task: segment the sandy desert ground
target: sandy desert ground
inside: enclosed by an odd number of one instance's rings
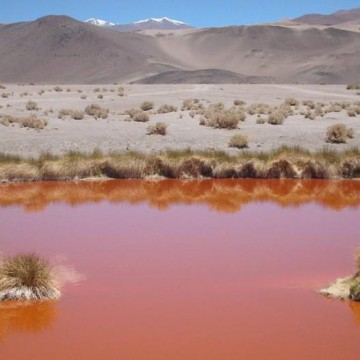
[[[249,136],[249,150],[265,151],[284,145],[293,146],[297,145],[312,150],[321,149],[325,147],[342,150],[348,148],[360,146],[360,116],[350,117],[345,110],[326,114],[312,121],[299,114],[287,118],[283,125],[257,124],[258,115],[248,115],[245,121],[240,123],[239,128],[234,130],[218,129],[199,125],[199,114],[192,118],[189,111],[181,111],[182,102],[189,98],[199,98],[205,107],[212,103],[223,102],[226,107],[232,107],[235,99],[240,99],[246,102],[248,106],[254,103],[263,103],[271,105],[281,104],[286,98],[295,98],[300,101],[307,100],[326,103],[337,102],[347,102],[356,103],[360,101],[358,91],[347,90],[345,85],[161,85],[124,85],[124,96],[118,96],[118,90],[121,85],[59,85],[64,90],[60,93],[54,90],[55,85],[5,85],[0,93],[8,94],[8,97],[0,97],[0,115],[26,116],[33,114],[48,121],[48,125],[42,130],[23,128],[16,125],[0,125],[0,152],[28,156],[36,156],[43,152],[61,154],[70,150],[83,151],[91,151],[98,148],[104,151],[126,151],[155,152],[166,149],[182,149],[191,148],[195,150],[217,149],[236,154],[244,150],[230,148],[228,143],[231,136],[239,133]],[[107,119],[97,119],[87,115],[81,120],[74,120],[70,118],[58,119],[58,112],[62,109],[71,109],[83,111],[88,104],[98,104],[110,111]],[[355,136],[344,144],[331,144],[324,141],[327,128],[335,123],[342,123],[354,129]],[[155,109],[149,111],[150,121],[145,123],[129,121],[123,111],[139,106],[144,101],[154,101]],[[159,121],[169,124],[167,136],[147,135],[147,127]],[[157,114],[156,110],[163,104],[177,105],[179,111],[165,114]],[[34,111],[26,111],[26,103],[31,100],[35,101],[40,109]],[[93,91],[100,88],[100,92]]]

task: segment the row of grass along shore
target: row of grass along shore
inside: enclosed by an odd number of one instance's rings
[[[95,150],[91,153],[69,152],[64,155],[43,154],[36,158],[30,158],[5,154],[0,154],[0,182],[42,181],[73,180],[92,178],[107,179],[136,179],[159,178],[187,179],[210,178],[261,178],[265,179],[278,178],[305,179],[351,179],[360,178],[360,149],[356,148],[340,151],[325,149],[313,152],[300,148],[281,147],[269,152],[255,152],[245,151],[236,156],[232,156],[220,151],[194,151],[190,150],[174,151],[170,150],[152,154],[145,154],[133,152],[121,153],[104,153],[99,150]]]

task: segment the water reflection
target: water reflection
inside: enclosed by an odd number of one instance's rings
[[[350,301],[352,302],[349,302],[349,306],[354,316],[354,318],[357,324],[360,326],[360,303],[354,302]]]
[[[315,202],[331,209],[338,210],[348,207],[358,207],[360,203],[360,181],[298,180],[247,180],[214,180],[192,181],[167,180],[155,181],[129,180],[94,181],[6,184],[0,185],[0,207],[21,206],[28,212],[43,211],[49,204],[63,202],[74,206],[79,204],[106,201],[119,203],[124,202],[132,204],[147,203],[151,206],[160,209],[165,209],[174,204],[207,204],[211,209],[221,212],[235,212],[248,203],[262,201],[271,201],[283,206],[297,206],[311,202]]]
[[[0,305],[0,342],[13,333],[33,333],[31,334],[39,333],[45,330],[56,320],[57,316],[56,307],[55,303],[51,301],[45,302],[36,302],[32,303],[28,302],[5,302]]]

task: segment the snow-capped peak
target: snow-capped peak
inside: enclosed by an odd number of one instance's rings
[[[153,21],[154,22],[161,23],[168,22],[172,23],[176,25],[186,25],[186,23],[176,20],[171,19],[167,17],[162,17],[164,18],[149,18],[147,19],[134,22],[134,24],[139,24]]]
[[[104,20],[93,18],[91,18],[85,21],[85,22],[90,24],[102,27],[107,26],[114,26],[115,24],[111,22],[108,22]]]

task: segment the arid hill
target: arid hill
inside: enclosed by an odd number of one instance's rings
[[[156,40],[151,37],[133,32],[123,33],[97,27],[77,21],[71,18],[63,16],[48,16],[32,22],[17,23],[0,27],[0,82],[69,83],[112,83],[118,81],[130,81],[154,73],[165,71],[174,68],[169,64],[172,60],[159,47]]]
[[[355,9],[347,10],[342,10],[329,15],[317,14],[310,14],[304,15],[293,20],[295,21],[311,25],[325,25],[329,26],[336,25],[349,22],[358,22],[360,25],[360,7]]]
[[[132,32],[119,32],[86,24],[64,16],[49,16],[35,21],[8,25],[0,27],[0,82],[21,83],[27,82],[42,83],[103,83],[126,82],[167,83],[240,83],[244,82],[285,83],[320,83],[337,84],[353,82],[360,82],[360,32],[330,28],[317,28],[309,25],[298,28],[287,26],[264,25],[201,29],[181,30],[174,32],[147,34]]]

